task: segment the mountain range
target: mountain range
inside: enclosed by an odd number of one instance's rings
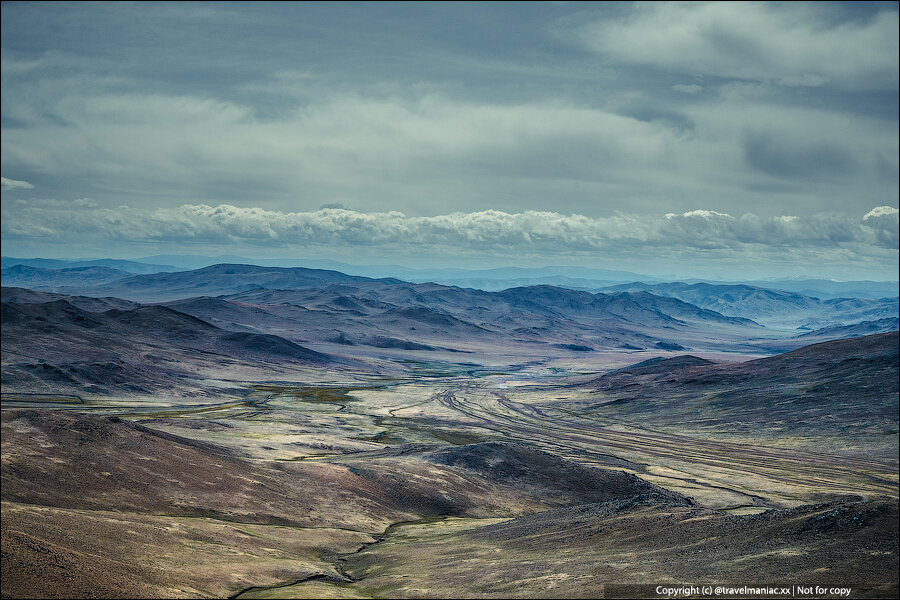
[[[469,350],[482,344],[561,344],[587,349],[678,349],[703,343],[710,329],[722,335],[716,346],[726,347],[762,328],[747,318],[726,316],[671,297],[644,292],[593,293],[545,285],[514,288],[493,292],[428,283],[414,284],[391,278],[373,279],[326,270],[222,264],[195,270],[127,276],[109,281],[107,272],[98,273],[95,283],[88,280],[84,271],[64,269],[44,272],[20,265],[5,270],[4,284],[30,283],[29,287],[49,288],[84,297],[112,297],[139,303],[161,303],[229,330],[275,334],[299,343],[327,343],[405,349],[439,348]],[[98,267],[87,267],[92,274]]]
[[[868,298],[833,298],[821,299],[799,293],[746,285],[672,282],[668,283],[651,283],[633,282],[603,288],[607,292],[636,292],[641,291],[676,298],[725,315],[752,319],[770,327],[795,328],[807,330],[846,325],[888,318],[896,318],[900,309],[897,297],[876,299]]]
[[[264,259],[227,255],[212,257],[196,255],[157,255],[132,260],[110,259],[75,260],[2,257],[2,269],[18,265],[55,269],[100,266],[117,269],[133,274],[192,270],[219,264],[243,264],[273,267],[299,267],[340,271],[347,274],[376,278],[397,278],[416,283],[432,282],[452,286],[476,288],[488,291],[499,291],[507,288],[541,284],[595,291],[613,285],[632,282],[655,283],[682,281],[689,283],[707,283],[713,285],[744,285],[791,292],[823,299],[848,297],[871,298],[895,297],[900,295],[900,281],[842,281],[796,277],[725,281],[667,276],[652,276],[623,270],[565,266],[535,267],[503,267],[487,269],[438,268],[413,268],[396,265],[359,265],[327,259]]]
[[[5,269],[18,265],[34,267],[44,269],[68,269],[88,267],[102,267],[119,270],[126,273],[137,274],[181,270],[174,266],[167,264],[155,264],[151,262],[117,259],[66,260],[62,259],[28,258],[2,257],[0,261],[0,268]]]
[[[897,298],[818,298],[797,293],[745,285],[673,282],[665,283],[630,282],[609,286],[594,292],[551,285],[530,285],[491,291],[429,283],[413,283],[390,277],[377,279],[325,269],[293,268],[235,264],[219,264],[193,270],[135,274],[99,265],[48,269],[18,264],[2,270],[3,285],[84,297],[109,297],[140,303],[167,303],[172,307],[230,330],[279,334],[299,343],[327,343],[413,350],[446,349],[465,350],[467,345],[500,342],[547,343],[583,349],[679,349],[689,347],[710,349],[711,331],[721,329],[717,349],[737,349],[736,342],[762,338],[755,351],[777,351],[802,344],[767,343],[763,340],[796,336],[815,330],[818,340],[889,331],[900,310]]]

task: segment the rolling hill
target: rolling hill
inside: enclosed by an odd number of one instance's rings
[[[262,376],[296,368],[331,365],[350,365],[351,361],[313,351],[280,337],[265,333],[235,332],[224,330],[197,318],[162,306],[147,306],[91,312],[62,299],[38,303],[2,302],[2,378],[4,393],[19,391],[76,394],[147,393],[153,390],[175,390],[196,386],[196,381],[213,375],[232,368]]]
[[[595,400],[579,405],[578,409],[600,418],[624,412],[649,427],[737,437],[750,433],[765,436],[789,435],[795,438],[827,436],[867,440],[871,450],[896,444],[898,408],[898,331],[813,344],[780,355],[738,363],[713,363],[693,356],[647,361],[608,373],[584,385],[593,390]]]
[[[26,287],[63,290],[86,297],[116,298],[135,303],[159,302],[230,331],[277,335],[298,344],[325,344],[416,351],[448,350],[481,351],[488,347],[521,347],[541,345],[561,351],[619,350],[776,352],[798,346],[796,342],[776,340],[786,337],[785,327],[803,326],[823,330],[817,339],[842,337],[848,334],[825,328],[897,316],[897,299],[819,299],[798,294],[739,285],[683,284],[626,284],[595,293],[547,285],[517,287],[493,292],[428,283],[411,283],[392,278],[374,279],[321,269],[272,267],[232,264],[220,264],[194,270],[135,275],[95,270],[40,270],[20,265],[10,268]],[[770,333],[754,317],[782,328]],[[88,307],[88,301],[72,299],[73,304]]]

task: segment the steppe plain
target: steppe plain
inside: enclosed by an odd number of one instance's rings
[[[591,295],[541,286],[490,295],[431,285],[332,276],[283,288],[285,276],[321,277],[294,269],[275,283],[238,290],[205,272],[200,295],[171,281],[145,280],[55,292],[3,289],[2,536],[2,597],[599,597],[647,591],[608,584],[712,584],[847,587],[854,597],[894,597],[898,592],[898,332],[812,343],[771,333],[754,321],[641,291]]]

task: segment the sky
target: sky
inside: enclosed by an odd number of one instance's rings
[[[236,254],[258,258],[330,258],[358,264],[470,267],[576,265],[698,277],[810,276],[843,279],[897,280],[898,261],[898,3],[335,3],[100,3],[2,2],[2,155],[2,252],[5,257],[132,258],[157,254]]]

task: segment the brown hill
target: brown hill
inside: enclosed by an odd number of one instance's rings
[[[40,303],[4,302],[2,306],[2,379],[4,392],[35,392],[81,394],[106,394],[114,391],[146,393],[152,390],[176,390],[206,376],[215,377],[217,372],[233,364],[244,370],[252,381],[254,370],[270,370],[269,378],[281,368],[301,368],[319,365],[356,365],[350,361],[313,351],[283,338],[269,334],[226,331],[197,318],[162,306],[141,306],[129,310],[111,309],[104,312],[89,312],[62,299]]]

